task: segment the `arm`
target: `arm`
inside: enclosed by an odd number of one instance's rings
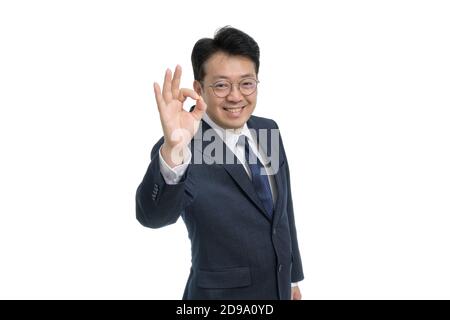
[[[290,179],[290,175],[289,168],[286,155],[284,153],[286,164],[287,187],[288,189],[288,199],[287,210],[291,237],[292,259],[291,281],[293,285],[291,289],[291,300],[302,300],[302,295],[297,283],[298,282],[304,279],[303,269],[301,259],[298,243],[295,222],[293,207],[291,190]],[[284,152],[284,146],[283,148],[283,154]]]
[[[294,283],[298,282],[304,279],[303,268],[299,248],[297,237],[292,198],[289,167],[285,151],[282,140],[280,135],[281,149],[286,162],[287,190],[288,188],[287,203],[287,212],[289,223],[290,233],[291,239],[292,257],[292,261],[291,282]],[[277,124],[276,126],[277,130],[278,128]]]
[[[166,183],[167,179],[161,169],[161,165],[166,165],[173,169],[184,162],[187,146],[198,129],[201,118],[207,107],[202,98],[192,90],[179,88],[181,76],[181,67],[177,65],[173,78],[170,68],[166,72],[162,91],[158,84],[154,83],[154,92],[157,104],[164,136],[154,147],[151,154],[151,161],[143,180],[136,191],[136,217],[142,225],[153,228],[159,228],[176,222],[183,211],[192,200],[194,196],[193,189],[189,182],[189,166],[179,182],[177,178],[174,185]],[[188,96],[196,101],[196,106],[192,112],[188,112],[183,109],[183,104]]]
[[[158,228],[175,223],[185,208],[190,204],[194,197],[194,193],[188,178],[189,167],[187,166],[183,171],[176,184],[169,184],[168,178],[163,166],[165,165],[159,151],[164,139],[161,139],[154,147],[151,154],[151,162],[143,179],[136,192],[136,219],[144,226],[152,228]],[[190,159],[186,162],[189,163]]]
[[[290,176],[288,164],[286,162],[286,167],[288,183],[288,206],[287,211],[291,236],[292,256],[292,264],[291,281],[296,282],[300,281],[304,279],[302,264],[298,243],[297,236],[292,200],[290,181]]]

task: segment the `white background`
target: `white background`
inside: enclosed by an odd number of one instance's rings
[[[165,68],[181,64],[184,68],[183,86],[192,86],[190,57],[194,42],[202,37],[212,37],[215,30],[225,24],[240,28],[254,37],[261,49],[259,101],[255,114],[275,119],[279,124],[290,161],[295,210],[305,274],[301,287],[305,299],[351,299],[450,298],[450,230],[450,94],[450,7],[447,1],[221,1],[0,1],[0,298],[115,299],[181,299],[190,264],[190,245],[181,219],[174,225],[156,230],[144,228],[135,220],[135,191],[147,168],[151,148],[162,133],[152,91],[152,81],[161,81]]]

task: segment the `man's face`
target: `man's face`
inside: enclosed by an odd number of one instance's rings
[[[228,55],[222,52],[218,52],[210,57],[204,65],[205,75],[202,86],[195,80],[194,87],[197,93],[201,94],[208,107],[206,111],[209,117],[217,124],[223,128],[228,129],[232,129],[241,128],[247,121],[255,108],[257,99],[257,90],[248,95],[243,95],[238,87],[241,82],[242,89],[251,84],[252,80],[257,80],[254,62],[248,58],[243,56],[234,56]],[[233,84],[230,93],[224,97],[218,97],[217,92],[221,90],[228,83],[222,81],[226,81]],[[211,85],[217,87],[216,94]],[[240,82],[246,78],[250,81]]]

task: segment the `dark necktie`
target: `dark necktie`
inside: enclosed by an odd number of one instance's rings
[[[248,165],[250,169],[252,183],[256,192],[262,203],[269,217],[271,218],[273,214],[273,201],[268,176],[263,165],[262,164],[249,146],[248,138],[242,134],[239,138],[241,144],[244,139],[245,154],[245,158]]]

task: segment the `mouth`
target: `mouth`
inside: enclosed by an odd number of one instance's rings
[[[246,106],[241,106],[243,107],[223,107],[223,111],[224,109],[226,112],[231,114],[232,115],[236,116],[240,114]]]

